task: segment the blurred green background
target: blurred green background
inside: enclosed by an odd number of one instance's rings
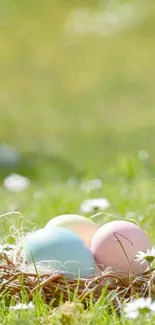
[[[56,214],[66,212],[79,212],[79,205],[81,201],[88,194],[84,194],[77,188],[68,188],[65,182],[72,177],[80,181],[97,177],[101,178],[104,182],[102,193],[94,192],[92,196],[103,195],[108,197],[112,203],[111,212],[123,214],[134,209],[140,216],[154,201],[155,153],[154,148],[155,126],[155,5],[154,1],[137,0],[129,1],[114,0],[110,1],[77,0],[46,0],[42,1],[0,0],[0,143],[10,145],[22,154],[22,162],[16,167],[1,167],[0,172],[1,183],[6,176],[13,171],[29,177],[32,181],[32,185],[29,191],[15,195],[7,192],[1,187],[1,201],[0,205],[2,213],[9,211],[14,204],[23,213],[38,222],[44,223],[40,217],[44,215],[45,219]],[[33,194],[42,188],[42,196],[41,203],[34,199]],[[149,155],[149,159],[145,160],[138,154],[144,149]],[[127,195],[122,197],[121,190],[127,187]],[[150,214],[151,207],[146,214]],[[132,196],[130,192],[137,194]]]

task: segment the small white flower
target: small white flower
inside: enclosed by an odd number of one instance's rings
[[[142,160],[146,160],[150,157],[149,156],[148,152],[144,150],[140,150],[139,153],[139,158]]]
[[[144,215],[139,215],[138,220],[140,223],[144,220]]]
[[[66,184],[70,186],[74,186],[77,185],[77,180],[73,177],[72,177],[68,179],[66,183]]]
[[[2,252],[6,251],[10,251],[15,250],[16,246],[13,244],[6,244],[4,245],[0,245],[0,251]]]
[[[34,304],[31,302],[28,304],[22,304],[20,303],[14,306],[10,306],[9,309],[12,310],[27,310],[31,309],[31,310],[35,308]]]
[[[155,302],[152,302],[151,298],[138,298],[140,299],[135,299],[132,301],[126,304],[124,310],[127,318],[135,319],[136,318],[140,315],[144,315],[149,313],[154,314],[155,314]]]
[[[96,12],[91,10],[80,8],[78,10],[74,10],[70,11],[66,22],[64,27],[67,33],[84,36],[87,35],[97,35],[101,37],[109,37],[114,35],[122,30],[125,30],[133,27],[138,24],[141,24],[142,21],[146,19],[146,14],[141,9],[141,13],[137,10],[136,6],[127,4],[122,5],[118,5],[117,1],[110,1],[104,10],[96,11]]]
[[[35,193],[34,191],[33,198],[36,200],[40,200],[41,199],[43,195],[42,196],[42,192],[38,191],[36,191]]]
[[[126,196],[128,193],[128,189],[124,187],[122,189],[121,187],[120,193],[122,196]]]
[[[130,212],[127,212],[125,217],[127,218],[125,219],[132,219],[136,217],[136,212],[134,211],[129,211]]]
[[[155,203],[151,203],[153,204],[149,204],[148,207],[149,210],[155,209]]]
[[[132,319],[136,319],[137,318],[139,314],[138,310],[132,310],[130,311],[126,311],[126,317]]]
[[[13,192],[18,192],[26,189],[30,184],[30,180],[27,178],[23,176],[16,174],[10,174],[9,176],[4,179],[3,184],[4,188],[5,188],[10,191]]]
[[[154,261],[155,257],[155,248],[152,247],[150,251],[148,248],[146,252],[140,251],[136,254],[136,257],[135,261],[137,262],[141,262],[139,263],[143,264],[147,261],[148,263],[152,263]]]
[[[88,181],[81,184],[81,189],[89,193],[91,190],[100,189],[102,186],[102,180],[98,179],[95,179]]]
[[[105,198],[97,198],[95,199],[90,199],[86,200],[81,204],[81,208],[80,208],[83,213],[91,213],[98,209],[100,210],[104,210],[110,207],[110,205],[109,201]]]

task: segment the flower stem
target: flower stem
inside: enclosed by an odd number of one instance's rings
[[[152,282],[151,284],[152,276],[152,263],[149,263],[149,282],[148,286],[149,296],[151,299],[152,292],[151,294],[152,290],[152,284],[151,286]]]

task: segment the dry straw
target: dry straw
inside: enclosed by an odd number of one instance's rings
[[[14,265],[12,257],[9,250],[0,253],[0,258],[1,262],[0,269],[0,294],[5,293],[7,300],[13,298],[18,301],[20,300],[23,288],[30,300],[32,300],[34,295],[37,291],[41,292],[44,302],[49,303],[54,299],[54,305],[58,306],[61,297],[65,301],[69,299],[72,295],[74,296],[76,291],[76,297],[80,299],[85,304],[87,304],[90,298],[95,302],[101,297],[103,289],[107,286],[107,293],[114,291],[117,292],[117,297],[126,300],[137,295],[145,297],[148,296],[149,280],[149,272],[146,272],[142,275],[129,277],[108,269],[100,275],[87,279],[80,278],[68,280],[65,275],[56,273],[52,274],[35,271],[31,272],[25,269],[25,271],[20,268],[19,265]],[[152,279],[152,295],[155,293],[155,281]],[[154,268],[152,271],[152,278],[154,274]]]
[[[13,227],[10,228],[11,236],[14,236],[16,245],[8,245],[5,240],[1,247],[0,258],[0,295],[6,297],[7,301],[13,298],[18,302],[21,299],[23,288],[29,299],[31,301],[36,293],[40,292],[45,303],[49,303],[54,300],[54,306],[58,306],[60,299],[66,301],[72,297],[79,298],[86,306],[91,298],[95,302],[97,302],[101,296],[104,289],[107,288],[107,294],[114,292],[113,300],[114,304],[118,305],[118,298],[127,301],[134,297],[147,297],[149,293],[150,270],[145,272],[139,276],[132,275],[131,273],[127,275],[119,272],[117,270],[107,269],[103,272],[88,279],[78,278],[67,279],[65,275],[58,271],[57,273],[49,269],[39,268],[28,266],[24,260],[24,256],[20,246],[25,237],[23,225],[22,225],[21,229],[17,230]],[[151,275],[152,279],[151,284],[152,297],[155,295],[155,269],[151,269]]]

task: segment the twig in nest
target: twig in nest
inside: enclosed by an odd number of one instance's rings
[[[100,299],[103,289],[107,287],[107,294],[115,291],[118,297],[124,300],[128,300],[136,294],[140,296],[147,296],[148,294],[147,288],[149,280],[149,273],[145,272],[140,276],[133,276],[132,281],[130,280],[128,275],[123,275],[118,273],[110,272],[105,270],[101,275],[86,279],[78,278],[80,279],[67,279],[63,274],[39,274],[34,271],[28,272],[20,270],[20,268],[13,264],[9,256],[2,254],[0,256],[2,263],[0,266],[0,296],[7,292],[7,298],[14,296],[19,302],[21,297],[23,287],[27,293],[29,300],[33,300],[33,296],[39,289],[45,302],[50,303],[51,299],[55,299],[54,302],[55,306],[59,305],[60,298],[63,296],[63,301],[68,300],[70,296],[76,296],[85,306],[91,297],[95,303]],[[155,294],[155,278],[152,276],[152,293]],[[130,283],[134,284],[134,293]]]
[[[135,293],[135,291],[132,280],[132,275],[130,262],[127,254],[122,243],[119,239],[117,235],[120,235],[118,236],[122,237],[130,242],[130,243],[133,247],[133,244],[129,239],[122,235],[116,232],[114,232],[114,235],[116,239],[120,245],[127,260],[128,266],[128,272],[129,280],[131,287],[131,295],[132,297]]]

